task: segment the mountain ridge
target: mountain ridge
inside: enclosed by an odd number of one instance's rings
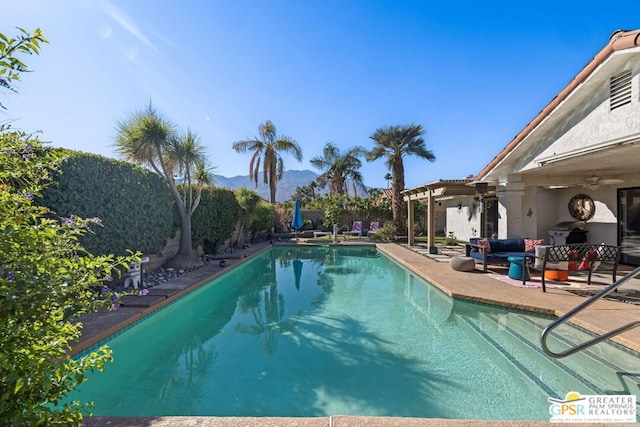
[[[276,192],[276,202],[281,202],[290,200],[295,193],[297,187],[308,185],[310,182],[315,181],[318,176],[315,172],[308,170],[285,170],[282,180],[278,180]],[[232,177],[214,174],[214,182],[216,186],[232,189],[236,189],[244,187],[254,190],[263,198],[268,201],[270,200],[270,192],[268,184],[262,184],[262,171],[259,175],[259,180],[257,188],[255,183],[250,181],[249,175],[239,175]]]

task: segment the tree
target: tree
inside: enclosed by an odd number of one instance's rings
[[[117,124],[116,149],[119,155],[128,161],[150,167],[165,180],[171,191],[180,219],[181,233],[178,254],[167,264],[180,268],[189,268],[199,263],[192,244],[191,223],[193,213],[199,205],[203,187],[210,182],[210,170],[207,165],[203,147],[198,135],[189,130],[181,134],[177,133],[174,125],[162,117],[149,105],[145,110],[133,114]],[[176,184],[176,180],[182,181],[181,185]]]
[[[390,188],[390,182],[393,177],[391,173],[389,172],[385,174],[384,179],[387,180],[387,188]]]
[[[256,139],[238,141],[233,143],[232,148],[239,153],[253,152],[250,162],[249,169],[249,173],[250,181],[255,183],[257,189],[261,163],[262,163],[263,181],[264,184],[269,184],[270,192],[270,200],[272,204],[276,202],[276,191],[277,181],[283,178],[284,166],[281,154],[286,153],[293,155],[296,160],[302,161],[302,150],[296,141],[286,136],[280,136],[276,134],[276,126],[268,120],[259,126],[259,132],[261,139],[255,138]]]
[[[49,43],[44,37],[40,29],[34,30],[33,35],[21,28],[17,28],[21,33],[15,38],[10,39],[0,32],[0,86],[13,92],[18,92],[12,84],[15,81],[19,81],[21,73],[29,72],[27,65],[16,57],[17,54],[24,54],[29,55],[34,54],[39,54],[40,43]],[[0,108],[7,109],[0,101]]]
[[[257,192],[250,190],[245,187],[242,187],[234,192],[237,202],[240,207],[240,220],[238,230],[238,232],[234,246],[238,245],[241,236],[243,236],[247,223],[253,215],[261,200],[260,196]]]
[[[363,166],[359,157],[366,154],[365,148],[358,146],[350,149],[343,154],[333,142],[327,142],[323,150],[322,156],[317,156],[310,160],[311,165],[324,172],[318,178],[318,183],[329,185],[329,194],[345,195],[349,196],[349,184],[353,185],[354,197],[358,190],[364,190],[363,177],[359,170]]]
[[[345,210],[345,199],[337,195],[330,195],[324,198],[322,203],[323,205],[324,216],[322,222],[325,227],[332,227],[339,223],[344,214]]]
[[[312,181],[307,185],[296,187],[295,191],[292,195],[290,199],[292,201],[299,199],[303,206],[307,204],[307,203],[311,203],[315,201],[316,197],[316,193],[315,192],[318,185],[316,181]]]
[[[423,137],[424,131],[421,125],[410,124],[378,128],[370,138],[375,141],[375,146],[366,156],[367,162],[385,158],[386,164],[392,173],[392,209],[395,233],[399,235],[406,235],[406,222],[405,205],[401,195],[405,185],[404,168],[404,156],[415,156],[432,162],[436,159],[434,154],[426,148]]]

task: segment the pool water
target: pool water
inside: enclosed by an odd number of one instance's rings
[[[639,354],[606,343],[564,359],[552,360],[541,352],[538,339],[542,328],[552,321],[547,317],[452,299],[371,247],[274,247],[107,340],[115,359],[103,372],[93,375],[69,398],[95,402],[95,416],[165,416],[169,415],[236,416],[301,416],[354,415],[476,419],[549,420],[549,397],[562,398],[571,390],[584,394],[639,394]],[[584,339],[586,333],[563,325],[550,340],[551,348]]]

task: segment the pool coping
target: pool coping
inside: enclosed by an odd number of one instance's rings
[[[429,282],[451,297],[455,298],[550,315],[561,316],[580,303],[583,298],[559,289],[551,289],[545,294],[538,289],[518,288],[499,281],[477,270],[473,272],[458,272],[451,269],[449,263],[436,262],[395,243],[356,241],[344,241],[336,245],[360,245],[375,246],[388,257]],[[147,426],[159,427],[179,425],[208,426],[287,426],[314,427],[319,426],[340,427],[365,426],[380,427],[395,426],[399,427],[430,426],[466,426],[481,427],[493,425],[524,426],[548,426],[553,424],[545,421],[530,421],[462,420],[394,417],[371,417],[334,415],[326,417],[293,418],[287,417],[96,417],[83,420],[83,426]],[[89,349],[111,335],[127,327],[214,279],[224,273],[269,249],[272,245],[262,244],[242,253],[235,259],[227,258],[227,266],[223,268],[214,264],[190,272],[184,280],[192,282],[165,300],[150,307],[133,310],[100,331],[92,334],[74,345],[73,354]],[[590,331],[601,334],[625,321],[640,320],[640,307],[621,302],[603,300],[596,303],[590,310],[596,313],[585,313],[575,318],[572,323]],[[640,351],[640,331],[636,328],[617,337],[612,340],[632,350]],[[273,246],[298,246],[307,242],[277,243]],[[590,423],[585,425],[601,426],[618,424]],[[102,321],[108,314],[117,312],[102,313]]]

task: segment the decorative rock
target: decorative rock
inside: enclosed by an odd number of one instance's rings
[[[450,263],[453,270],[467,272],[473,271],[475,268],[475,259],[471,257],[461,256],[455,256],[451,258]]]

